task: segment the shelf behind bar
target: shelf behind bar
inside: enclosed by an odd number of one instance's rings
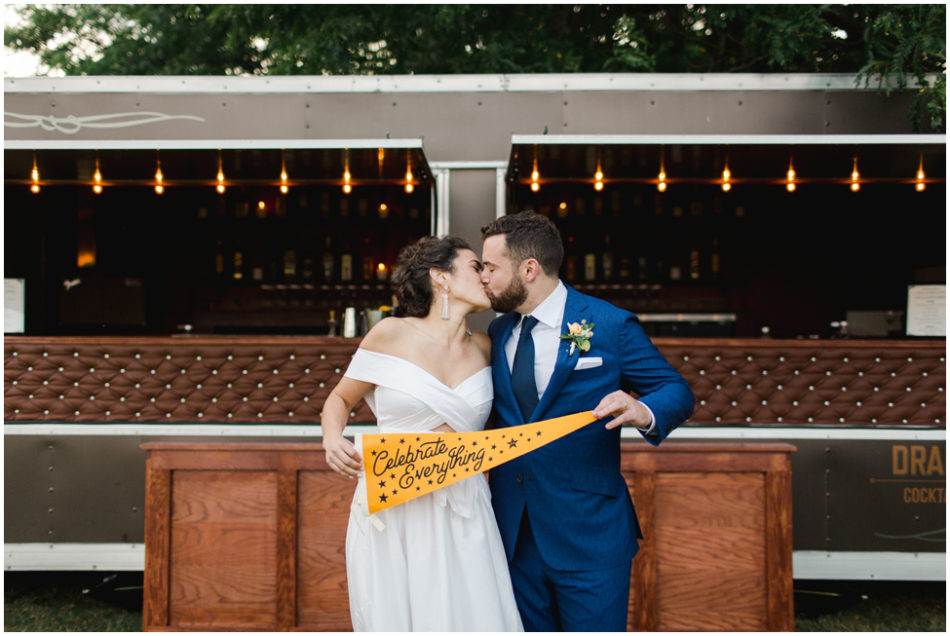
[[[737,317],[735,313],[639,313],[637,315],[641,322],[706,322],[725,323],[736,322]]]

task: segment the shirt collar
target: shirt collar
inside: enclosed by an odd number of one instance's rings
[[[549,327],[556,329],[560,329],[567,297],[567,290],[564,284],[559,279],[557,286],[530,314]]]

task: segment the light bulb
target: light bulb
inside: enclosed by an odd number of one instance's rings
[[[289,191],[288,180],[288,175],[285,168],[282,163],[282,168],[280,176],[280,183],[281,181],[280,190],[281,193],[285,194]]]
[[[795,183],[790,181],[791,182],[787,183],[786,188],[788,192],[794,192],[796,189],[796,185]]]
[[[533,192],[538,192],[539,190],[539,183],[535,181],[531,183],[530,187]]]
[[[731,190],[731,184],[728,182],[724,182],[721,187],[724,192],[727,192]]]
[[[925,179],[925,174],[922,165],[922,156],[921,156],[918,170],[916,176],[917,181],[915,187],[916,191],[920,192],[925,190],[926,186],[924,181]]]
[[[345,183],[342,188],[344,193],[348,194],[351,192],[352,188],[350,184],[349,183]]]
[[[853,164],[853,170],[851,174],[851,185],[850,187],[851,191],[856,192],[860,190],[860,185],[859,181],[860,177],[857,166],[857,159],[858,158],[854,157]]]
[[[657,184],[657,190],[661,192],[665,192],[667,188],[667,183],[664,181],[662,181]]]
[[[164,190],[163,179],[163,174],[161,171],[160,164],[159,162],[155,175],[155,184],[154,189],[157,194],[163,194]]]
[[[599,169],[598,169],[594,176],[595,180],[599,181],[603,179],[603,172]]]
[[[39,173],[34,154],[33,164],[31,172],[31,179],[32,183],[30,189],[33,194],[40,192],[39,177]]]
[[[414,191],[414,187],[412,183],[406,183],[405,186],[405,192],[407,193],[411,193]]]
[[[594,184],[594,189],[597,191],[602,191],[604,185],[602,181],[596,181]]]
[[[98,157],[96,160],[96,168],[93,177],[94,184],[92,189],[94,193],[99,194],[102,192],[102,175],[100,171]]]
[[[532,171],[531,176],[531,180],[534,181],[538,181],[539,179],[539,173],[537,169],[536,168]]]

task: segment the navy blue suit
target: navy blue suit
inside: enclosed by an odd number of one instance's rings
[[[510,564],[526,533],[533,542],[529,549],[548,571],[585,573],[584,584],[573,583],[565,587],[589,587],[589,578],[600,572],[619,572],[629,590],[629,566],[642,536],[624,478],[620,472],[620,428],[605,430],[606,418],[491,470],[490,477],[494,511]],[[525,421],[511,387],[511,374],[503,347],[521,316],[513,311],[495,319],[488,328],[492,341],[492,364],[497,428],[508,427],[593,409],[605,395],[616,390],[634,391],[656,416],[656,429],[646,439],[655,446],[692,413],[694,397],[687,383],[658,352],[631,313],[568,287],[562,333],[568,332],[567,323],[585,320],[594,325],[590,351],[569,354],[570,341],[561,340],[554,372],[534,412]],[[553,623],[535,622],[525,606],[533,602],[547,605],[556,614],[570,607],[569,591],[556,590],[548,600],[530,599],[534,591],[520,591],[514,565],[511,571],[526,630],[571,629],[618,630],[616,622],[604,625],[574,623],[562,617]],[[615,594],[615,617],[625,616],[629,593],[625,589]],[[601,366],[575,370],[580,357],[602,359]],[[535,584],[519,563],[519,572],[528,578],[522,588]]]

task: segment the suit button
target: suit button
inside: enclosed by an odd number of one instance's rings
[[[520,484],[523,484],[524,480],[524,476],[522,474],[518,474],[516,477],[516,481]]]

